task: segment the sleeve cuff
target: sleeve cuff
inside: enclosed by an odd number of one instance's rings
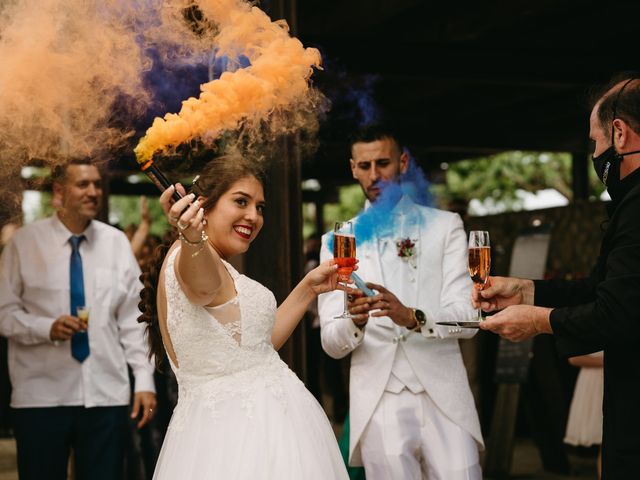
[[[362,327],[358,327],[353,321],[349,321],[349,327],[348,331],[349,337],[356,346],[362,342],[364,337],[366,325]]]
[[[548,304],[549,295],[553,293],[554,291],[553,287],[551,286],[549,282],[542,280],[534,280],[534,305],[537,306],[550,307],[555,306]]]
[[[134,392],[151,392],[155,393],[156,391],[153,376],[153,374],[146,371],[139,371],[134,373],[135,382],[134,387]]]
[[[32,323],[32,333],[35,340],[51,343],[55,343],[51,338],[51,328],[56,319],[47,317],[37,317]]]
[[[432,314],[429,313],[423,310],[425,312],[426,320],[425,325],[421,327],[420,332],[423,337],[428,338],[433,338],[437,337],[436,328],[436,324]]]

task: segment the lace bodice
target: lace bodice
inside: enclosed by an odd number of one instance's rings
[[[184,294],[173,270],[178,247],[169,257],[165,269],[167,305],[167,327],[176,357],[178,366],[171,364],[179,384],[179,406],[197,398],[206,401],[214,410],[216,401],[220,396],[235,395],[244,399],[252,389],[268,386],[277,394],[278,386],[277,377],[286,372],[292,374],[281,361],[271,342],[271,334],[275,319],[276,301],[273,295],[267,288],[243,275],[239,274],[232,266],[224,262],[234,282],[238,297],[218,307],[207,308],[192,304]],[[234,309],[239,308],[239,318],[235,318]]]
[[[266,357],[275,355],[271,342],[271,333],[275,319],[276,303],[274,296],[267,288],[243,275],[239,274],[232,266],[225,262],[225,266],[233,279],[237,293],[237,303],[240,308],[239,331],[230,330],[230,326],[224,327],[229,321],[219,321],[215,318],[216,310],[225,306],[206,308],[191,303],[184,294],[175,276],[174,263],[179,247],[171,255],[167,263],[165,273],[167,304],[167,327],[179,367],[174,369],[179,381],[187,377],[208,379],[234,373],[264,363]],[[233,336],[239,332],[239,343]]]

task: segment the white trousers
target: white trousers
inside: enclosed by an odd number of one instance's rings
[[[404,388],[400,393],[384,392],[382,397],[360,440],[361,452],[367,480],[481,480],[482,476],[477,445],[472,436],[449,419],[441,412],[425,392],[414,394]]]

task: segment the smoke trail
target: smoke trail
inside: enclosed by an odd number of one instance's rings
[[[365,75],[363,78],[363,85],[359,88],[352,88],[347,94],[347,99],[357,104],[360,115],[358,125],[361,126],[377,123],[380,121],[381,115],[379,108],[374,99],[373,91],[375,84],[378,80],[378,75]]]
[[[317,93],[309,88],[309,80],[314,68],[320,68],[320,54],[316,49],[304,48],[298,40],[289,36],[286,22],[272,22],[265,13],[241,0],[203,0],[197,4],[203,15],[199,17],[200,26],[214,35],[216,47],[221,54],[234,58],[241,54],[245,56],[249,63],[247,67],[223,73],[219,78],[201,86],[201,93],[198,99],[192,97],[184,101],[179,114],[169,113],[162,118],[156,118],[135,150],[138,161],[142,163],[150,159],[156,151],[165,150],[195,138],[199,138],[206,142],[212,142],[227,130],[232,130],[241,126],[244,133],[250,136],[264,128],[264,121],[269,120],[268,128],[275,134],[291,132],[299,128],[309,118],[300,112],[312,112],[317,109],[320,98]],[[295,115],[289,115],[288,110],[295,110]]]
[[[410,155],[407,171],[392,181],[380,182],[381,191],[377,199],[370,207],[359,214],[354,226],[357,245],[359,246],[375,240],[377,238],[383,238],[387,237],[395,238],[400,236],[404,233],[397,231],[397,220],[394,209],[402,197],[406,196],[415,204],[429,207],[433,205],[433,201],[430,191],[430,185],[423,171]],[[403,221],[404,227],[409,231],[413,223],[422,221],[420,217],[404,211],[405,215]],[[333,235],[331,235],[328,242],[329,250],[333,249]]]
[[[313,131],[317,126],[316,110],[323,97],[309,86],[309,77],[321,58],[316,50],[303,48],[299,41],[289,36],[284,22],[271,22],[266,14],[242,0],[42,0],[0,0],[0,161],[5,172],[19,171],[19,167],[35,159],[53,163],[72,157],[108,158],[117,149],[129,148],[139,129],[148,127],[151,116],[180,107],[179,101],[184,100],[181,112],[156,121],[138,150],[143,157],[193,138],[211,142],[226,129],[239,128],[244,138],[287,133],[303,127]],[[186,97],[198,94],[201,82],[200,99]]]

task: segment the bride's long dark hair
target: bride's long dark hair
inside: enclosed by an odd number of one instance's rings
[[[197,196],[202,196],[206,199],[202,206],[206,212],[214,208],[221,196],[230,189],[235,182],[243,178],[250,177],[256,178],[265,187],[265,174],[259,162],[248,159],[237,153],[231,153],[216,158],[207,163],[194,184],[192,190]],[[156,368],[160,371],[164,358],[164,348],[159,325],[157,306],[157,292],[160,273],[166,255],[177,237],[173,230],[156,249],[152,260],[148,262],[140,277],[144,287],[140,293],[141,300],[138,306],[142,313],[138,318],[138,322],[146,324],[146,332],[149,345],[149,358],[155,357]]]

